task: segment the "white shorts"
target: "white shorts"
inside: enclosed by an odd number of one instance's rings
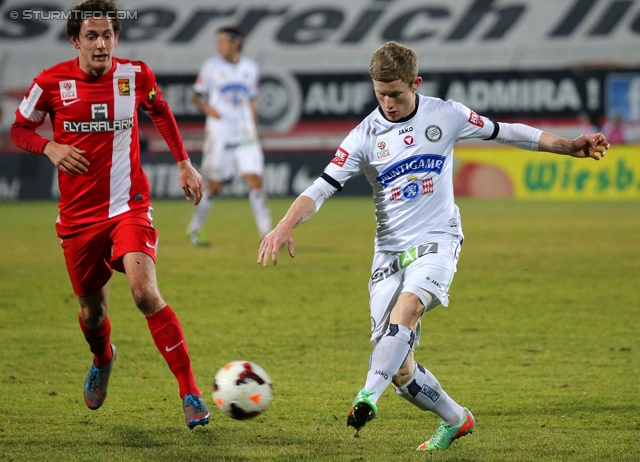
[[[417,295],[425,306],[425,313],[441,304],[446,307],[449,303],[448,291],[453,279],[461,248],[461,241],[458,236],[449,234],[437,234],[430,240],[405,252],[375,252],[372,266],[372,276],[369,282],[371,326],[371,342],[374,346],[383,336],[388,326],[390,314],[401,293],[408,292]],[[417,345],[419,343],[421,323],[419,323],[415,333]],[[427,307],[425,291],[432,295],[433,301]]]
[[[257,138],[249,136],[241,138],[228,136],[220,129],[215,131],[207,129],[205,141],[203,148],[203,158],[201,168],[203,175],[211,180],[224,182],[233,179],[236,174],[244,175],[253,174],[262,176],[264,169],[264,154]]]

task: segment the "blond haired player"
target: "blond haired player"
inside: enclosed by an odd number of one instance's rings
[[[377,401],[391,382],[398,395],[420,409],[434,412],[443,421],[435,433],[416,449],[427,451],[447,448],[455,440],[472,432],[475,422],[472,413],[447,394],[435,376],[424,366],[414,360],[414,347],[419,339],[424,315],[438,305],[449,305],[448,291],[455,273],[463,238],[460,214],[454,201],[452,175],[454,145],[457,140],[473,138],[493,140],[523,149],[545,151],[581,158],[601,159],[609,145],[602,134],[584,135],[572,141],[525,125],[495,122],[456,102],[418,95],[416,91],[421,83],[416,54],[411,48],[390,41],[374,52],[370,65],[370,74],[379,106],[347,136],[320,178],[297,198],[274,230],[265,237],[259,248],[258,262],[267,267],[270,258],[277,265],[279,247],[287,244],[290,255],[294,255],[293,229],[311,218],[326,199],[339,190],[353,176],[363,172],[372,187],[377,221],[372,273],[369,283],[373,349],[365,383],[354,400],[346,422],[358,430],[378,414]]]

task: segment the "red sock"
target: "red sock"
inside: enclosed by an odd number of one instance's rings
[[[181,399],[187,394],[193,394],[200,396],[193,374],[188,353],[187,346],[181,326],[177,317],[172,309],[167,305],[160,311],[146,318],[154,342],[178,381]]]
[[[80,326],[89,345],[91,351],[94,355],[94,362],[98,367],[103,368],[109,365],[112,360],[112,351],[110,341],[110,336],[111,328],[109,318],[106,316],[101,325],[95,328],[89,328],[85,325],[80,316],[78,316]]]

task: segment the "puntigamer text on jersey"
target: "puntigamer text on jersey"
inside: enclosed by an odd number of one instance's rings
[[[412,173],[423,172],[435,172],[439,174],[441,173],[445,160],[445,156],[429,154],[421,154],[421,155],[410,157],[392,165],[378,176],[376,180],[386,187],[394,180],[399,177]]]

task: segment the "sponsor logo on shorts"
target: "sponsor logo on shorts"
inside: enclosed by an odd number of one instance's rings
[[[387,265],[377,268],[373,273],[371,279],[373,283],[379,282],[389,277],[399,271],[405,268],[424,255],[438,252],[438,242],[426,242],[401,253],[394,261]]]

